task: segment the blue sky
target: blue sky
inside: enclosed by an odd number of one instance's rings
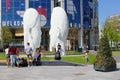
[[[99,13],[98,11],[99,17],[99,24],[102,26],[107,18],[108,18],[112,15],[116,14],[120,14],[120,0],[98,0],[98,9]]]

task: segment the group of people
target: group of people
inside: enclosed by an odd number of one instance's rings
[[[19,48],[13,44],[15,43],[13,42],[12,41],[10,45],[6,47],[5,51],[6,55],[6,63],[8,67],[11,66],[12,67],[16,67],[14,66],[20,67],[19,64],[19,59],[21,58],[19,54]],[[29,63],[33,62],[40,61],[41,57],[41,49],[39,48],[37,48],[35,54],[34,52],[35,55],[34,56],[32,55],[33,53],[32,47],[31,47],[29,42],[26,44],[28,45],[25,49],[25,53],[27,56],[27,60],[28,66],[32,64]]]
[[[10,45],[6,47],[5,51],[6,55],[6,62],[7,66],[15,67],[13,66],[17,65],[19,67],[18,57],[19,55],[19,51],[18,46],[17,48],[14,44],[14,42],[10,42],[12,43]]]
[[[25,49],[25,52],[27,56],[28,60],[28,66],[30,66],[32,62],[36,63],[34,62],[38,63],[36,62],[41,60],[41,58],[42,53],[43,55],[41,47],[40,48],[36,48],[36,52],[34,56],[32,55],[33,53],[32,47],[31,47],[29,42],[28,41],[27,46]]]
[[[6,63],[9,68],[9,66],[14,67],[15,66],[20,67],[19,64],[19,57],[20,59],[19,52],[19,48],[13,44],[15,43],[13,42],[12,41],[10,45],[6,47],[5,51],[6,55]],[[42,54],[43,50],[42,48],[44,47],[41,47],[37,48],[35,54],[34,52],[34,56],[33,57],[33,52],[32,47],[31,47],[29,42],[28,41],[27,46],[25,49],[25,53],[27,56],[27,63],[29,67],[33,61],[33,64],[37,63],[36,62],[41,60],[41,56],[43,53]],[[57,50],[55,56],[55,60],[60,60],[61,58],[61,54],[60,53],[61,47],[60,43],[58,43],[57,48]],[[89,60],[88,59],[89,52],[88,47],[85,52],[85,63],[87,64]]]

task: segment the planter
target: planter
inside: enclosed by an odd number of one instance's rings
[[[114,71],[116,70],[116,64],[114,65],[95,65],[94,63],[94,69],[97,71],[104,71],[102,72]]]

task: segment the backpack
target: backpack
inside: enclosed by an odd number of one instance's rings
[[[61,60],[61,57],[60,52],[56,52],[55,55],[55,60]]]
[[[19,66],[22,67],[27,67],[28,65],[27,59],[23,58],[19,58]]]

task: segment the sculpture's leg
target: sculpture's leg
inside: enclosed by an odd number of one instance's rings
[[[24,28],[24,48],[28,47],[27,46],[27,44],[29,36],[29,28],[26,28],[26,25]]]
[[[65,50],[65,45],[63,41],[61,44],[61,55],[64,56],[66,55]]]
[[[41,38],[40,37],[41,35],[40,28],[33,27],[35,28],[32,29],[31,36],[31,45],[33,49],[33,53],[35,53],[37,47],[38,49],[40,46]]]
[[[51,41],[50,44],[50,46],[49,49],[51,53],[53,50],[52,46],[51,45]]]

